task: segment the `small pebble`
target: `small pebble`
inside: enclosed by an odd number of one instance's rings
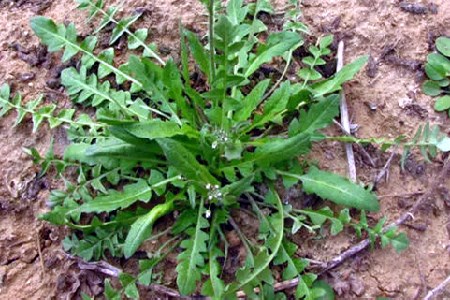
[[[424,174],[425,170],[425,169],[424,165],[421,164],[417,166],[415,170],[416,175],[420,175]]]
[[[400,4],[400,8],[405,11],[414,14],[427,14],[428,12],[428,7],[425,5],[417,3],[407,2],[401,2]]]
[[[6,266],[0,266],[0,287],[2,287],[5,281],[6,277]]]
[[[377,103],[371,102],[365,102],[365,103],[370,110],[372,111],[376,111],[378,107]]]
[[[49,235],[50,240],[53,241],[57,241],[59,237],[58,233],[57,232],[52,230]]]
[[[29,72],[31,73],[25,73],[21,74],[20,79],[23,82],[29,81],[34,79],[35,77],[35,73]]]
[[[352,123],[351,125],[350,123],[350,133],[352,134],[356,133],[356,132],[359,128],[360,126],[357,124]]]
[[[405,108],[407,106],[412,104],[413,102],[413,100],[412,99],[408,97],[403,97],[405,98],[400,98],[398,99],[398,103],[400,108]]]
[[[27,249],[23,249],[20,258],[20,260],[25,263],[32,263],[38,255],[37,251],[33,248],[25,248]]]

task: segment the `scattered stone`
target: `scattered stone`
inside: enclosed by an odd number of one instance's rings
[[[0,287],[2,287],[5,281],[6,277],[6,266],[0,266]]]
[[[427,14],[428,12],[428,8],[426,5],[418,3],[406,2],[402,2],[399,4],[400,8],[400,9],[413,14]]]
[[[28,49],[16,42],[12,44],[11,43],[10,48],[16,51],[19,58],[23,61],[27,63],[31,66],[35,66],[44,65],[49,61],[51,57],[47,50],[45,46],[41,45],[37,47],[30,47],[32,48]]]
[[[428,110],[424,108],[417,104],[409,104],[404,107],[404,110],[408,116],[413,116],[417,117],[421,119],[424,119],[428,117]]]
[[[375,78],[378,72],[378,66],[377,62],[371,54],[369,57],[366,73],[369,78]]]
[[[406,224],[407,227],[408,225],[408,227],[413,229],[417,231],[423,232],[427,230],[428,227],[427,224],[422,223],[420,224]]]
[[[407,97],[403,98],[399,98],[398,101],[399,107],[403,109],[410,105],[412,105],[413,100],[411,98]]]
[[[377,103],[368,101],[366,101],[365,104],[370,110],[374,112],[375,111],[379,108],[378,107]]]
[[[427,5],[421,3],[405,2],[401,2],[400,4],[400,8],[405,11],[414,14],[429,14],[427,13],[433,14],[437,14],[438,12],[438,7],[439,6],[434,3],[430,3]]]
[[[20,81],[25,82],[32,80],[35,78],[36,74],[32,72],[28,72],[30,73],[25,73],[21,74],[20,79]]]
[[[422,62],[418,60],[413,60],[400,57],[394,54],[387,54],[389,55],[385,55],[384,60],[387,64],[389,64],[403,67],[412,71],[415,71],[420,69],[422,65]]]
[[[433,14],[437,14],[438,12],[438,7],[435,3],[431,3],[427,5],[420,3],[408,2],[404,1],[404,2],[399,3],[400,9],[413,14],[426,14],[430,13]]]
[[[355,123],[351,123],[350,126],[350,132],[351,134],[355,134],[357,132],[360,127],[360,125]]]
[[[31,263],[35,260],[38,255],[38,254],[35,248],[30,247],[26,247],[28,248],[22,249],[21,253],[20,260],[25,263]]]

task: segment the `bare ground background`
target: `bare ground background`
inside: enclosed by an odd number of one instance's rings
[[[427,6],[427,13],[418,15],[402,10],[399,1],[369,0],[304,0],[302,4],[303,20],[316,35],[332,33],[346,42],[345,57],[347,62],[362,54],[370,54],[374,60],[356,79],[346,86],[352,121],[360,126],[356,134],[359,137],[395,137],[401,134],[411,136],[420,124],[427,121],[442,125],[445,132],[450,133],[450,123],[446,114],[437,114],[432,110],[433,100],[421,93],[420,86],[423,79],[422,65],[437,36],[450,34],[450,0],[416,1]],[[22,147],[35,147],[44,153],[52,136],[55,141],[56,153],[62,153],[66,142],[64,132],[60,130],[50,131],[45,127],[32,135],[30,119],[13,129],[15,113],[11,113],[0,121],[0,299],[51,299],[78,298],[80,288],[95,293],[101,293],[103,277],[93,272],[79,269],[74,261],[67,258],[60,246],[65,231],[36,220],[37,215],[46,210],[45,203],[50,190],[58,185],[50,176],[36,181],[37,169],[22,151]],[[379,249],[359,255],[327,275],[342,299],[386,297],[409,299],[422,296],[450,274],[450,183],[448,179],[415,218],[414,222],[401,228],[409,235],[411,245],[408,250],[398,256],[392,249]],[[59,22],[75,22],[81,34],[88,34],[93,27],[84,23],[86,13],[76,10],[74,2],[61,0],[0,1],[0,84],[7,82],[27,100],[46,94],[48,100],[63,108],[71,104],[58,85],[60,66],[56,55],[48,55],[40,48],[28,25],[31,17],[40,13]],[[178,21],[199,33],[205,30],[204,10],[196,0],[177,0],[163,1],[127,0],[125,6],[128,13],[142,6],[147,10],[139,24],[151,28],[152,38],[166,55],[178,56]],[[382,213],[370,216],[376,219],[385,214],[392,220],[407,210],[435,178],[441,167],[443,158],[439,156],[433,164],[425,164],[418,156],[408,160],[405,171],[399,169],[399,160],[396,155],[388,179],[379,185],[378,192],[382,206]],[[326,242],[314,239],[302,240],[299,254],[323,261],[330,259],[357,242],[350,233],[344,233]],[[314,157],[322,167],[342,174],[346,173],[345,151],[340,143],[322,143],[316,147]],[[358,179],[368,184],[384,164],[389,155],[374,150],[370,153],[377,167],[370,166],[361,153],[357,152]],[[164,277],[164,284],[173,284],[176,278],[173,271]],[[286,4],[278,0],[275,7],[281,11]],[[173,259],[167,263],[167,268],[173,267]],[[450,297],[450,289],[445,296]]]

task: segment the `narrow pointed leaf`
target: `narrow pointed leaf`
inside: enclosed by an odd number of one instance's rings
[[[269,245],[269,249],[263,247],[255,258],[255,263],[254,267],[248,268],[246,267],[239,269],[236,275],[238,282],[227,286],[225,296],[231,296],[238,290],[242,288],[245,290],[253,290],[252,282],[255,280],[265,271],[276,256],[282,246],[284,222],[283,212],[283,208],[280,197],[274,192],[275,204],[278,211],[271,219],[271,223],[273,227],[268,243]]]
[[[180,126],[176,123],[168,121],[165,122],[159,119],[155,119],[149,121],[136,123],[124,124],[119,126],[131,134],[139,138],[151,139],[164,138],[172,137],[176,135],[187,135],[193,137],[198,135],[194,129],[187,125]]]
[[[31,27],[35,33],[41,40],[44,44],[48,46],[49,50],[53,52],[57,51],[63,48],[68,40],[66,42],[66,28],[62,25],[57,25],[51,20],[42,16],[38,16],[31,20]]]
[[[10,86],[7,84],[3,84],[0,88],[0,117],[1,117],[7,113],[8,111],[12,109],[12,107],[10,104]]]
[[[118,192],[112,189],[109,193],[109,195],[97,197],[91,201],[85,203],[78,209],[82,212],[109,212],[118,209],[122,209],[128,207],[137,201],[142,201],[147,202],[150,200],[152,193],[152,188],[143,180],[141,180],[136,183],[125,186],[123,192]]]
[[[206,167],[198,162],[193,154],[186,149],[180,142],[175,141],[171,139],[157,139],[157,143],[159,144],[166,156],[169,162],[185,176],[188,180],[192,180],[199,181],[203,183],[218,184],[218,181],[211,175]]]
[[[128,39],[128,48],[132,50],[134,50],[140,47],[145,41],[148,35],[148,29],[144,28],[141,28],[134,32],[134,36],[129,36]]]
[[[341,89],[342,84],[347,81],[351,80],[368,61],[368,56],[362,56],[355,60],[351,63],[346,65],[337,73],[330,79],[317,83],[312,86],[314,93],[316,97],[323,95],[332,93]]]
[[[263,100],[263,96],[269,85],[270,81],[269,78],[258,83],[253,89],[242,101],[242,103],[236,111],[234,117],[235,121],[244,121],[248,119],[261,102]]]
[[[208,54],[204,47],[199,41],[196,35],[188,30],[184,30],[184,33],[187,38],[190,49],[193,56],[200,69],[207,77],[207,78],[211,78],[211,73],[210,75],[211,67],[211,66]]]
[[[290,82],[285,80],[278,89],[274,91],[274,92],[265,102],[263,109],[263,115],[256,115],[254,121],[253,127],[257,127],[265,124],[269,122],[277,123],[281,123],[281,115],[285,110],[289,99],[290,89]]]
[[[151,211],[144,215],[140,217],[133,223],[125,241],[124,246],[124,254],[126,258],[131,257],[137,250],[144,240],[148,238],[151,234],[152,230],[152,226],[156,220],[163,216],[172,211],[174,207],[172,200],[163,204],[156,205]]]
[[[299,155],[308,153],[310,149],[310,134],[299,134],[293,137],[285,139],[274,139],[260,147],[257,148],[254,155],[252,156],[252,160],[261,165],[268,165],[282,161],[287,160],[294,158]]]
[[[303,110],[300,112],[299,123],[300,127],[298,132],[311,134],[320,129],[322,129],[329,125],[333,120],[339,113],[339,95],[332,95],[312,105],[308,111]]]
[[[281,42],[275,43],[260,53],[259,52],[251,62],[249,66],[245,72],[244,76],[248,77],[252,74],[263,64],[268,62],[276,56],[280,56],[287,51],[290,50],[301,41],[300,37],[297,33],[291,32],[285,32],[281,33],[279,38]]]
[[[62,24],[57,25],[51,20],[45,17],[40,16],[32,18],[31,22],[31,26],[36,35],[41,39],[42,43],[48,46],[49,51],[54,52],[59,50],[65,47],[71,49],[70,51],[74,52],[75,50],[80,51],[91,59],[109,68],[119,77],[126,79],[139,86],[143,86],[140,82],[112,65],[107,64],[106,62],[96,56],[87,49],[82,48],[73,38],[74,25],[69,25],[69,36],[66,35],[67,31],[66,27]]]
[[[377,211],[379,210],[379,204],[376,195],[371,192],[341,176],[331,173],[319,170],[316,168],[312,167],[308,173],[299,177],[303,184],[304,190],[309,194],[316,194],[322,198],[329,200],[343,206],[357,208],[362,210]]]

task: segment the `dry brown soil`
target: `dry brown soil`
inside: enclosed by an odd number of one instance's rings
[[[411,136],[420,124],[428,121],[440,125],[449,134],[449,118],[432,110],[433,100],[420,92],[420,85],[423,78],[422,65],[436,35],[450,35],[450,0],[418,1],[430,8],[426,14],[414,14],[400,9],[398,0],[304,0],[302,4],[303,19],[315,34],[335,33],[336,37],[345,41],[345,59],[349,61],[363,54],[370,54],[374,61],[355,80],[345,87],[353,123],[360,125],[356,135],[360,137],[395,137],[401,134]],[[66,142],[62,130],[49,131],[45,126],[34,135],[30,119],[13,129],[15,112],[0,120],[0,299],[70,299],[78,297],[80,288],[98,295],[101,291],[103,277],[93,272],[78,269],[77,264],[65,256],[60,244],[65,232],[37,220],[35,216],[46,210],[46,200],[50,189],[59,185],[51,177],[36,180],[38,170],[22,151],[22,147],[35,147],[42,153],[47,149],[50,139],[54,137],[56,153],[62,153]],[[386,297],[401,299],[419,298],[450,274],[450,213],[448,189],[450,185],[448,180],[407,227],[402,228],[409,236],[412,245],[399,256],[391,249],[376,249],[358,256],[326,276],[342,299]],[[36,14],[43,14],[59,22],[75,22],[81,34],[92,32],[92,25],[84,23],[86,13],[76,10],[73,1],[57,0],[1,0],[0,8],[0,84],[7,82],[27,100],[46,93],[47,99],[63,107],[71,104],[57,85],[58,67],[57,59],[37,50],[38,42],[29,28],[29,19]],[[205,29],[204,11],[198,1],[192,0],[127,0],[125,6],[128,13],[141,6],[148,9],[140,24],[151,29],[152,37],[168,55],[177,55],[178,42],[178,21],[199,32]],[[442,166],[443,157],[438,156],[432,164],[425,164],[418,156],[409,160],[404,171],[399,169],[399,160],[396,155],[387,180],[380,184],[378,189],[383,212],[369,216],[375,220],[385,214],[391,221],[408,209],[420,195],[411,193],[426,191]],[[358,241],[348,232],[328,241],[309,239],[301,241],[300,254],[322,261],[330,259]],[[346,174],[346,158],[340,143],[323,143],[317,146],[314,157],[322,167],[342,174]],[[370,152],[377,167],[370,166],[360,153],[356,151],[359,181],[370,183],[389,157],[374,150]],[[276,6],[280,11],[285,5],[284,1],[278,0]],[[445,296],[450,297],[450,289]]]

